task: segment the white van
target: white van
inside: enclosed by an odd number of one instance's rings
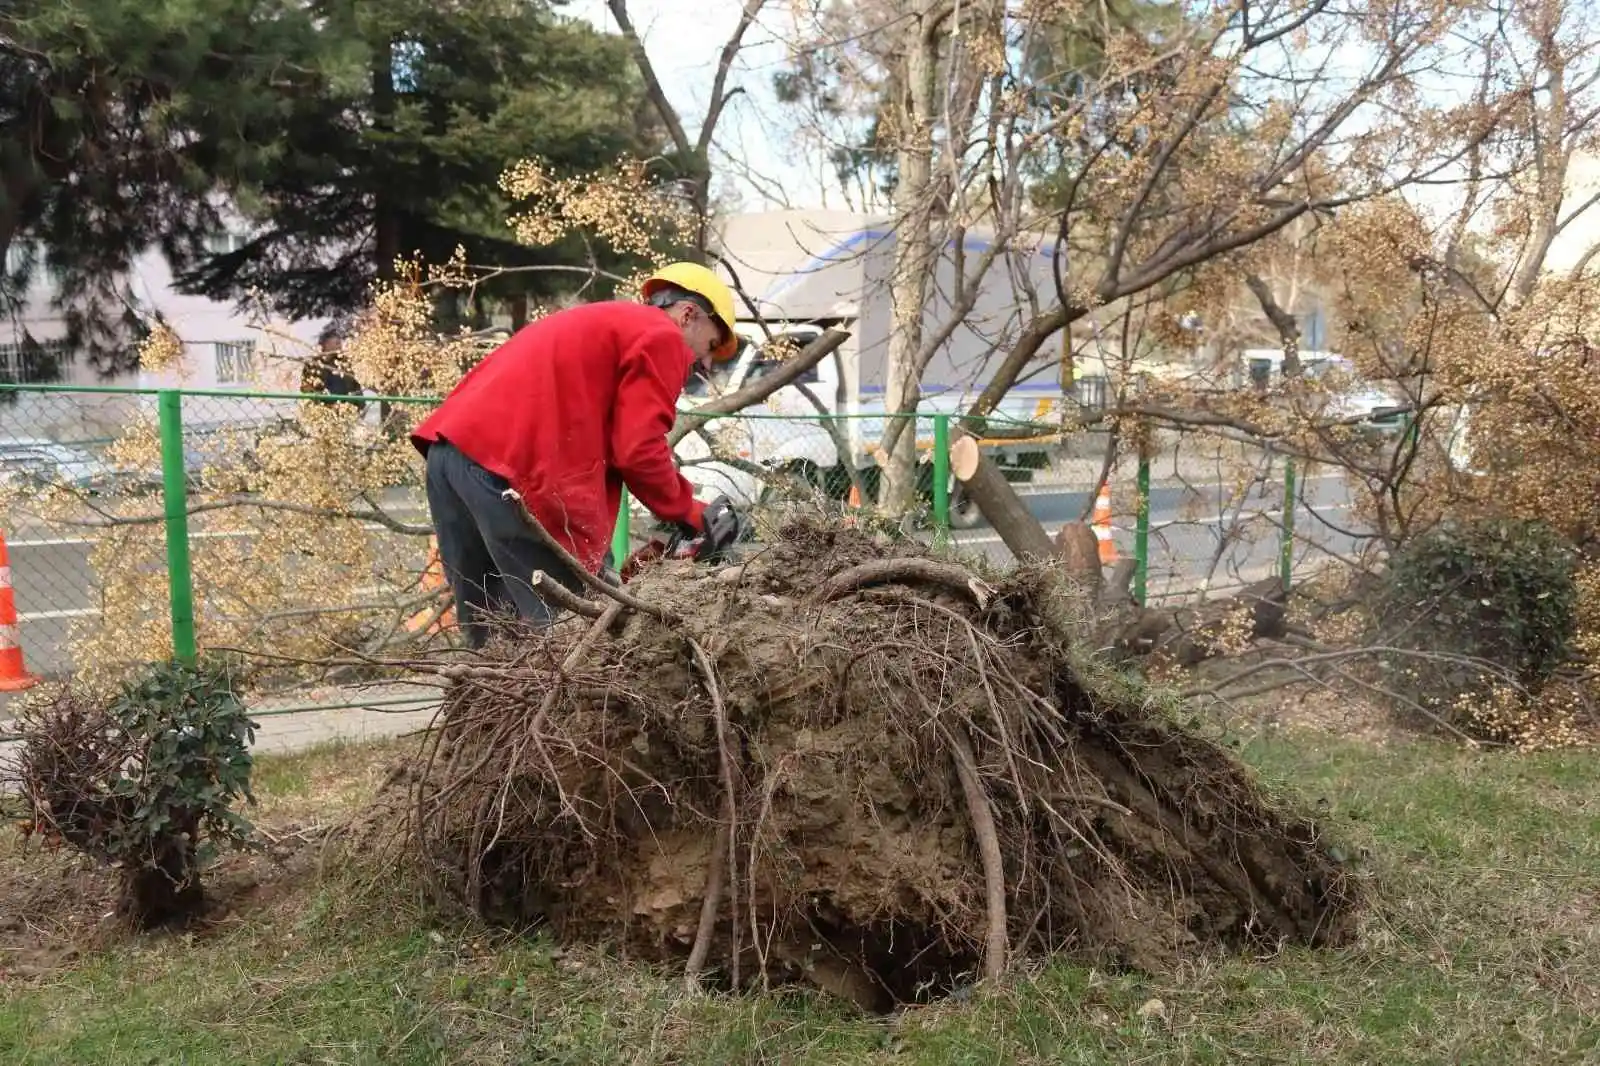
[[[739,353],[709,381],[692,381],[680,404],[685,410],[733,391],[780,366],[783,358],[835,326],[851,334],[844,344],[795,383],[778,390],[765,405],[710,424],[726,462],[717,460],[700,434],[687,436],[676,449],[686,473],[705,500],[724,493],[738,505],[755,505],[767,492],[757,469],[785,471],[840,499],[852,488],[851,467],[867,492],[876,492],[878,446],[883,436],[888,345],[892,320],[889,278],[893,263],[894,227],[886,217],[843,212],[782,211],[732,216],[718,237],[724,262],[754,308],[736,327],[743,341]],[[961,415],[978,398],[995,366],[1030,315],[1028,288],[1047,304],[1054,297],[1053,263],[1047,241],[998,254],[980,280],[969,310],[935,350],[923,374],[916,432],[924,463],[923,492],[931,497],[932,414]],[[1046,345],[1021,381],[1008,392],[993,415],[992,436],[980,443],[1013,481],[1026,481],[1047,465],[1060,436],[1043,427],[999,431],[993,423],[1038,423],[1058,417],[1061,405],[1078,403],[1060,387],[1058,345]],[[958,276],[971,280],[988,245],[982,230],[968,230],[960,248],[949,245],[932,273],[924,315],[924,336],[932,336],[954,317]],[[952,524],[975,525],[980,517],[952,482]]]

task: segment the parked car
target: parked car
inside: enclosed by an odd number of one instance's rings
[[[1404,432],[1410,425],[1409,409],[1405,396],[1392,386],[1363,379],[1349,358],[1329,352],[1309,351],[1300,352],[1301,372],[1305,379],[1327,385],[1326,405],[1320,413],[1326,417],[1349,420],[1356,429],[1379,436],[1392,436]],[[1266,392],[1284,385],[1282,351],[1275,349],[1250,349],[1241,353],[1242,369],[1250,387]]]
[[[1307,362],[1305,372],[1309,378],[1333,382],[1337,385],[1329,399],[1327,413],[1333,417],[1361,420],[1354,423],[1358,429],[1381,435],[1395,435],[1403,432],[1411,424],[1406,398],[1394,388],[1368,381],[1360,377],[1349,359],[1337,355],[1326,358]]]
[[[113,491],[120,483],[121,477],[117,469],[84,449],[42,438],[14,438],[0,438],[0,483],[40,488],[51,485],[63,486],[82,492],[97,494]]]

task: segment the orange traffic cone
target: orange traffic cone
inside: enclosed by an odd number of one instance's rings
[[[8,551],[3,532],[0,532],[0,691],[21,691],[38,684],[38,678],[27,673],[20,643],[20,627],[15,605]]]
[[[425,593],[433,593],[445,588],[447,584],[443,570],[436,537],[430,537],[430,548],[422,576],[421,587]],[[445,608],[429,627],[429,620],[434,617],[435,607],[425,608],[412,616],[406,623],[407,631],[418,632],[427,626],[432,633],[453,626],[455,613],[452,605]]]
[[[1102,565],[1111,565],[1116,563],[1118,559],[1117,549],[1113,536],[1111,498],[1108,483],[1103,483],[1099,490],[1093,510],[1091,523],[1098,541],[1099,558]]]

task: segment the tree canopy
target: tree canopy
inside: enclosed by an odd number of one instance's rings
[[[273,148],[237,135],[271,120],[297,96],[318,96],[330,90],[319,55],[327,44],[304,5],[277,0],[157,0],[133,6],[108,0],[10,0],[0,12],[0,249],[7,266],[0,278],[0,307],[14,312],[37,270],[48,269],[74,345],[87,351],[99,369],[112,373],[130,356],[125,338],[129,307],[119,287],[134,256],[150,246],[177,247],[196,240],[217,225],[217,204],[209,195],[217,184],[269,161]]]
[[[444,262],[460,247],[474,265],[521,269],[486,282],[478,295],[537,296],[559,289],[559,274],[528,269],[586,262],[590,251],[578,242],[532,250],[517,242],[507,225],[501,173],[518,158],[539,157],[557,172],[591,169],[628,153],[648,155],[659,137],[644,116],[643,91],[624,44],[540,3],[466,0],[442,8],[408,0],[374,6],[339,0],[303,4],[284,0],[160,0],[132,6],[101,0],[10,0],[0,14],[0,253],[7,253],[0,298],[12,312],[40,268],[51,271],[54,301],[68,322],[71,342],[107,374],[128,366],[132,301],[121,287],[132,260],[147,249],[160,248],[176,266],[182,290],[228,301],[258,293],[273,310],[296,318],[335,313],[365,304],[372,279],[391,275],[397,256]],[[209,242],[233,209],[246,216],[253,239],[219,253]]]
[[[517,241],[506,220],[510,205],[499,183],[509,163],[536,157],[558,172],[588,171],[628,154],[648,154],[654,137],[644,117],[642,90],[623,41],[553,13],[547,5],[471,0],[445,8],[414,0],[372,6],[332,0],[324,6],[328,34],[344,43],[343,94],[298,99],[245,136],[275,146],[274,154],[242,178],[239,199],[264,224],[255,239],[227,254],[210,257],[188,248],[193,265],[180,280],[185,288],[217,298],[237,297],[254,288],[271,293],[278,310],[303,317],[362,305],[373,279],[393,277],[397,256],[443,264],[463,247],[468,263],[523,271],[489,281],[479,294],[544,296],[560,289],[560,274],[536,269],[584,263],[589,251],[577,241],[535,249]]]

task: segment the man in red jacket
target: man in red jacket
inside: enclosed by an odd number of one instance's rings
[[[614,301],[583,305],[547,316],[525,327],[473,368],[411,436],[426,459],[426,488],[439,551],[469,645],[480,649],[488,639],[488,614],[510,608],[528,624],[547,625],[557,612],[533,590],[529,578],[538,569],[576,593],[582,582],[527,530],[515,503],[501,498],[507,488],[515,489],[537,520],[592,573],[604,566],[624,487],[657,517],[705,537],[708,549],[721,550],[738,537],[738,522],[725,496],[703,506],[678,470],[666,437],[676,418],[676,403],[692,371],[731,357],[737,346],[732,292],[709,268],[677,262],[652,275],[641,288],[645,303]]]

